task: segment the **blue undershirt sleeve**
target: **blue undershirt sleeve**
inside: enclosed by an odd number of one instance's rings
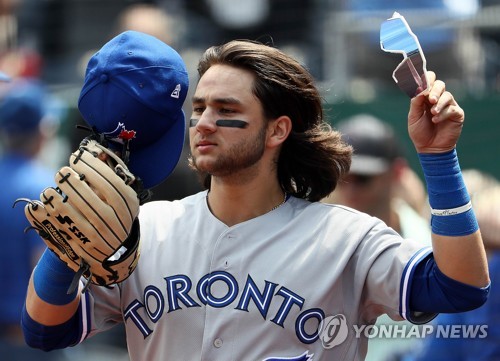
[[[409,307],[410,313],[424,313],[428,314],[437,313],[455,313],[468,311],[479,307],[486,302],[490,289],[490,285],[483,288],[476,287],[465,284],[452,279],[443,274],[439,269],[431,253],[426,258],[422,259],[420,263],[416,266],[412,275],[411,280],[409,296]]]
[[[26,344],[33,348],[40,349],[44,351],[50,351],[56,349],[60,349],[76,345],[79,340],[81,332],[80,313],[80,309],[76,312],[74,316],[66,322],[62,324],[54,326],[46,326],[37,322],[30,317],[24,305],[22,313],[21,326],[22,327]]]

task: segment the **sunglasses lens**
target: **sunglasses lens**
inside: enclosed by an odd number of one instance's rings
[[[367,186],[372,181],[374,177],[373,176],[361,175],[353,175],[351,174],[348,179],[348,183],[350,183],[359,186]]]
[[[417,41],[410,35],[410,31],[401,17],[392,18],[382,23],[380,33],[380,40],[383,51],[407,54],[417,51],[418,47]]]
[[[427,89],[428,85],[426,77],[426,61],[417,38],[408,25],[405,19],[399,13],[395,13],[393,17],[382,23],[380,30],[380,41],[382,50],[387,52],[403,54],[404,60],[398,65],[393,74],[394,79],[398,85],[408,96],[412,98]]]
[[[407,58],[400,63],[392,75],[396,80],[399,87],[411,98],[416,96],[427,89],[427,82],[425,74],[425,69],[423,65],[423,61],[418,52]]]

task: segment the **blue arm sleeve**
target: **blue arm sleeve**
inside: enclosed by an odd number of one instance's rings
[[[60,349],[76,345],[78,342],[81,329],[79,319],[80,310],[70,319],[66,322],[60,325],[52,326],[46,326],[37,322],[30,317],[24,305],[21,320],[21,326],[23,330],[25,341],[30,347],[40,349],[44,351],[50,351],[56,349]]]
[[[483,288],[474,287],[454,280],[448,277],[441,272],[437,266],[432,255],[430,255],[421,261],[416,267],[412,277],[409,299],[409,307],[412,312],[439,313],[452,313],[468,311],[479,307],[486,302],[490,289],[490,285]]]

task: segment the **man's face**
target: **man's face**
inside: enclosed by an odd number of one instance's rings
[[[392,172],[388,171],[380,174],[367,176],[367,175],[352,174],[347,175],[344,180],[340,181],[336,190],[336,194],[338,203],[342,204],[378,217],[378,210],[387,208],[391,200],[391,184],[393,180]]]
[[[201,77],[193,97],[193,107],[190,124],[190,146],[194,165],[198,170],[217,176],[227,176],[256,166],[264,153],[266,137],[266,130],[261,103],[255,96],[252,91],[254,76],[251,72],[225,65],[214,65]]]

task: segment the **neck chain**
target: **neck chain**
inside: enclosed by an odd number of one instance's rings
[[[286,203],[288,196],[288,195],[285,191],[283,201],[279,204],[275,206],[270,210],[267,213],[271,212],[282,206],[282,205]],[[210,210],[211,210],[211,208],[208,199],[209,193],[207,193],[206,198],[207,205]]]
[[[284,196],[284,198],[282,202],[279,204],[273,207],[269,212],[273,211],[281,206],[286,203],[287,198],[287,194],[285,191]]]

